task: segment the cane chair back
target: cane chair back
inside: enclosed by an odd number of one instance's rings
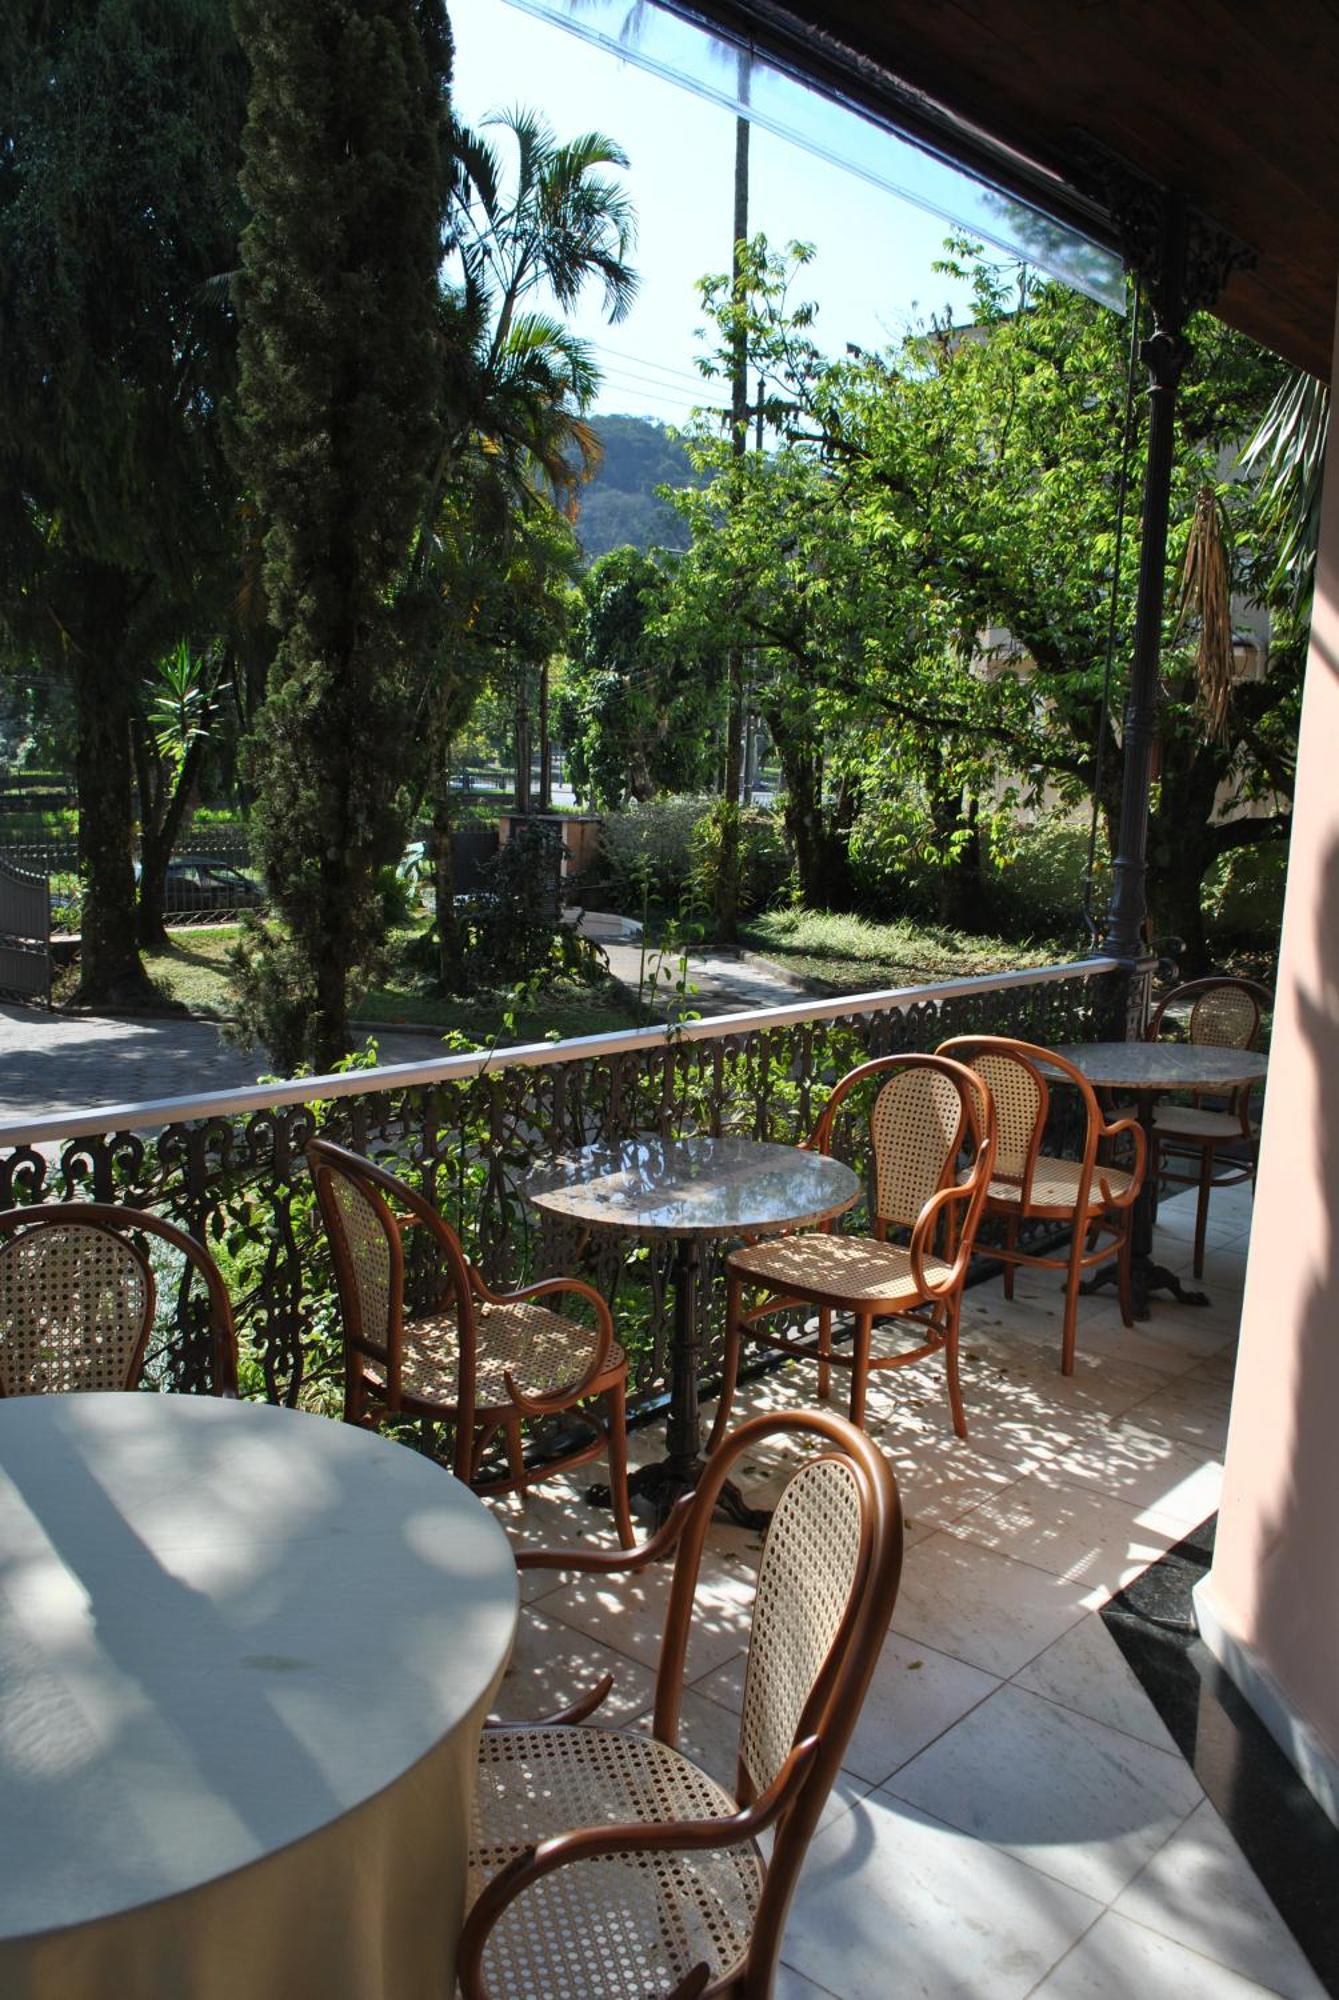
[[[1029,1186],[1048,1116],[1050,1090],[1034,1062],[1014,1050],[992,1049],[965,1058],[991,1095],[996,1121],[995,1178],[1025,1187]]]
[[[220,1274],[202,1246],[175,1226],[149,1214],[108,1204],[52,1203],[0,1213],[0,1397],[38,1394],[133,1390],[140,1384],[154,1323],[158,1294],[153,1269],[140,1239],[155,1238],[167,1243],[204,1279],[210,1317],[212,1390],[219,1395],[236,1392],[236,1348],[230,1303]]]
[[[306,1149],[318,1200],[329,1236],[344,1324],[346,1365],[346,1415],[358,1416],[363,1400],[364,1363],[371,1361],[378,1377],[378,1399],[392,1416],[402,1410],[404,1393],[405,1281],[404,1229],[412,1224],[421,1226],[445,1278],[446,1305],[457,1333],[457,1380],[442,1398],[467,1411],[472,1423],[475,1366],[473,1306],[468,1271],[458,1239],[442,1218],[399,1177],[328,1141],[312,1140]]]
[[[658,1675],[652,1735],[568,1723],[484,1730],[469,1912],[457,1967],[465,1999],[642,2000],[651,1994],[760,1996],[770,1991],[794,1884],[846,1748],[891,1619],[901,1570],[902,1524],[895,1480],[884,1454],[853,1426],[825,1411],[787,1411],[752,1418],[727,1435],[697,1485],[651,1542],[621,1557],[578,1550],[521,1552],[517,1566],[600,1573],[645,1568],[677,1546]],[[734,1465],[780,1435],[812,1439],[821,1452],[800,1462],[775,1510],[758,1569],[734,1797],[677,1749],[679,1714],[697,1578],[712,1514]],[[776,1833],[766,1861],[751,1837],[770,1826]]]
[[[919,1062],[895,1072],[880,1090],[870,1114],[870,1134],[875,1173],[875,1213],[879,1224],[912,1228],[933,1196],[951,1182],[969,1118],[959,1082],[945,1072]]]
[[[1232,1049],[1253,1049],[1258,1043],[1263,1007],[1269,998],[1267,990],[1255,982],[1226,976],[1216,976],[1181,984],[1162,997],[1148,1024],[1146,1039],[1157,1039],[1169,1014],[1190,1003],[1185,1025],[1186,1038],[1191,1044]]]
[[[788,1484],[774,1512],[759,1566],[746,1668],[739,1749],[740,1768],[755,1796],[771,1785],[803,1731],[806,1714],[857,1587],[862,1559],[863,1506],[858,1481],[846,1461],[824,1456],[804,1465]]]

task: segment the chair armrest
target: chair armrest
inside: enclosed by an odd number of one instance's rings
[[[563,1709],[537,1720],[520,1722],[490,1716],[484,1721],[484,1730],[492,1730],[519,1727],[533,1729],[577,1725],[588,1719],[604,1702],[614,1687],[614,1677],[606,1672],[585,1694]]]
[[[1130,1205],[1136,1198],[1145,1174],[1147,1162],[1147,1141],[1142,1125],[1132,1116],[1101,1125],[1098,1134],[1099,1140],[1110,1140],[1128,1136],[1132,1139],[1134,1150],[1134,1161],[1129,1190],[1119,1196],[1113,1195],[1103,1175],[1100,1163],[1094,1164],[1093,1175],[1100,1188],[1105,1205],[1118,1208]]]
[[[514,1557],[518,1571],[536,1569],[599,1575],[637,1572],[662,1559],[673,1551],[694,1507],[695,1493],[689,1492],[680,1496],[660,1528],[639,1547],[607,1553],[570,1547],[554,1550],[519,1550]]]
[[[965,1259],[970,1256],[972,1246],[959,1241],[949,1277],[941,1280],[932,1280],[924,1269],[924,1257],[932,1251],[936,1230],[941,1214],[958,1202],[969,1206],[977,1190],[971,1185],[958,1184],[942,1189],[932,1197],[922,1210],[913,1229],[909,1246],[909,1254],[913,1276],[919,1290],[927,1297],[937,1299],[951,1295],[960,1280]]]
[[[773,1781],[751,1805],[728,1817],[590,1827],[555,1836],[523,1851],[497,1873],[483,1889],[470,1912],[461,1935],[457,1969],[464,2000],[489,2000],[480,1974],[488,1933],[514,1900],[560,1867],[621,1854],[699,1852],[741,1844],[770,1827],[809,1772],[819,1749],[819,1738],[810,1736],[794,1746]]]
[[[592,1393],[594,1383],[606,1372],[614,1337],[613,1318],[607,1303],[594,1288],[580,1279],[561,1277],[542,1280],[508,1293],[495,1293],[471,1265],[470,1280],[475,1296],[488,1305],[507,1305],[531,1302],[552,1296],[566,1294],[583,1298],[595,1308],[594,1350],[583,1374],[573,1383],[544,1395],[533,1396],[519,1386],[510,1370],[503,1375],[510,1396],[521,1412],[533,1418],[558,1413]]]

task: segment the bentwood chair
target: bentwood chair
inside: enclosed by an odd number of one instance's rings
[[[890,1621],[902,1566],[902,1526],[896,1484],[884,1455],[862,1434],[833,1413],[794,1411],[751,1418],[721,1442],[694,1493],[683,1498],[660,1532],[633,1554],[521,1552],[517,1565],[598,1573],[639,1570],[677,1547],[657,1674],[653,1730],[592,1726],[587,1721],[613,1685],[608,1676],[563,1715],[538,1726],[487,1725],[481,1738],[467,1916],[457,1960],[463,2000],[768,2000],[794,1885],[858,1715]],[[763,1543],[753,1604],[733,1794],[703,1771],[676,1746],[698,1568],[714,1507],[735,1462],[775,1437],[818,1443],[785,1486]],[[764,1860],[756,1836],[773,1829],[771,1855]]]
[[[237,1347],[230,1300],[220,1272],[204,1247],[180,1227],[154,1214],[107,1203],[38,1203],[0,1213],[0,1396],[13,1397],[52,1392],[133,1390],[140,1384],[155,1317],[158,1287],[145,1243],[156,1238],[185,1260],[187,1287],[193,1273],[202,1280],[208,1318],[209,1388],[215,1395],[237,1395]]]
[[[1125,1325],[1133,1325],[1130,1275],[1133,1207],[1143,1179],[1146,1149],[1143,1130],[1132,1116],[1108,1121],[1091,1084],[1072,1063],[1041,1047],[1006,1037],[967,1036],[943,1042],[938,1052],[969,1065],[989,1089],[995,1108],[997,1150],[984,1211],[1005,1221],[1005,1244],[990,1250],[1003,1261],[1005,1297],[1012,1298],[1014,1270],[1019,1264],[1066,1271],[1061,1360],[1062,1374],[1073,1374],[1079,1289],[1083,1272],[1115,1257],[1119,1306]],[[1083,1117],[1083,1148],[1077,1160],[1045,1154],[1042,1149],[1049,1113],[1051,1081],[1062,1081],[1078,1091]],[[1061,1257],[1018,1248],[1020,1225],[1032,1220],[1069,1226],[1068,1252]],[[1111,1145],[1128,1141],[1132,1151],[1129,1167],[1112,1164],[1106,1156]]]
[[[1188,1103],[1159,1102],[1153,1112],[1154,1160],[1151,1167],[1158,1185],[1191,1186],[1198,1188],[1193,1265],[1194,1276],[1202,1277],[1211,1188],[1254,1183],[1259,1138],[1251,1119],[1249,1085],[1230,1093],[1196,1093]],[[1243,1050],[1258,1048],[1263,1008],[1271,1002],[1268,990],[1254,982],[1225,975],[1190,981],[1167,992],[1156,1006],[1144,1035],[1148,1041],[1157,1040],[1189,1004],[1182,1038],[1194,1045]],[[1231,1156],[1220,1169],[1218,1154],[1228,1150]],[[1179,1170],[1168,1167],[1169,1158],[1177,1163]]]
[[[312,1140],[306,1151],[332,1252],[344,1326],[346,1422],[369,1425],[397,1416],[454,1427],[454,1472],[483,1493],[524,1492],[544,1476],[576,1466],[607,1449],[612,1509],[621,1544],[634,1544],[628,1492],[625,1416],[627,1364],[606,1303],[592,1287],[573,1278],[550,1278],[509,1293],[493,1292],[465,1258],[458,1238],[434,1208],[396,1175],[328,1141]],[[574,1447],[536,1469],[525,1463],[523,1422],[575,1412],[583,1431]],[[423,1230],[435,1285],[430,1311],[407,1312],[405,1233],[411,1228]],[[592,1311],[594,1329],[549,1310],[541,1301],[562,1295],[583,1299]],[[506,1445],[507,1472],[491,1475],[483,1466],[484,1453],[499,1435]],[[604,1420],[582,1406],[596,1399],[603,1400]]]
[[[911,1365],[932,1353],[944,1353],[952,1422],[959,1438],[968,1435],[959,1379],[958,1346],[961,1298],[994,1158],[994,1130],[988,1091],[969,1069],[938,1056],[892,1055],[862,1064],[836,1084],[807,1146],[829,1154],[837,1121],[852,1093],[877,1080],[868,1117],[873,1161],[873,1235],[839,1234],[830,1227],[753,1244],[729,1255],[722,1389],[709,1450],[720,1442],[729,1419],[745,1337],[776,1351],[816,1359],[818,1395],[827,1400],[833,1366],[850,1371],[850,1421],[863,1425],[870,1374]],[[912,1347],[874,1353],[875,1322],[904,1321],[918,1337]],[[817,1311],[815,1339],[767,1326],[768,1320],[810,1305]],[[849,1314],[854,1330],[850,1350],[833,1347],[833,1313]],[[763,1297],[746,1308],[745,1295],[762,1287]]]

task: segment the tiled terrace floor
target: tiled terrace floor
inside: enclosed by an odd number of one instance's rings
[[[1105,1293],[1081,1306],[1078,1369],[1069,1382],[1058,1373],[1060,1291],[1052,1274],[1021,1275],[1012,1305],[995,1282],[969,1292],[964,1315],[965,1392],[972,1439],[955,1441],[935,1366],[884,1379],[872,1392],[871,1424],[896,1465],[907,1518],[907,1559],[889,1640],[796,1897],[784,1942],[780,2000],[944,2000],[951,1995],[1082,2000],[1322,1996],[1321,1987],[1096,1614],[1109,1595],[1216,1509],[1250,1212],[1246,1190],[1215,1194],[1205,1281],[1213,1304],[1197,1311],[1158,1300],[1148,1323],[1127,1332]],[[553,1710],[607,1670],[616,1677],[609,1718],[648,1720],[665,1577],[608,1581],[530,1573],[519,1646],[498,1707],[515,1718]],[[684,1710],[684,1745],[727,1784],[732,1783],[753,1536],[721,1526],[705,1571]],[[590,1511],[556,1484],[508,1519],[519,1540],[556,1545],[576,1532],[607,1540]],[[1162,1206],[1158,1255],[1189,1279],[1192,1214],[1189,1195]],[[792,1368],[741,1395],[739,1411],[808,1398],[813,1374]],[[656,1455],[659,1430],[637,1434],[635,1452]]]

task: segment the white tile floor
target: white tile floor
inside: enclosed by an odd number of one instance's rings
[[[777,2000],[946,2000],[956,1995],[1055,2000],[1221,2000],[1261,1993],[1320,2000],[1324,1992],[1096,1614],[1111,1593],[1216,1508],[1250,1213],[1246,1189],[1215,1193],[1206,1279],[1214,1304],[1201,1311],[1158,1300],[1147,1323],[1127,1331],[1105,1294],[1080,1308],[1078,1370],[1068,1382],[1058,1374],[1060,1292],[1050,1274],[1021,1276],[1011,1305],[995,1283],[969,1292],[964,1314],[965,1393],[972,1438],[955,1440],[934,1365],[886,1378],[871,1394],[871,1425],[896,1467],[908,1523],[906,1564],[889,1640],[799,1887],[785,1935]],[[527,1579],[528,1621],[498,1706],[514,1717],[549,1712],[608,1670],[619,1688],[610,1719],[647,1718],[666,1577],[592,1582],[538,1574]],[[723,1526],[715,1534],[688,1671],[683,1746],[731,1783],[755,1537]],[[609,1539],[598,1518],[555,1483],[508,1522],[524,1543]],[[1188,1278],[1193,1215],[1188,1194],[1162,1206],[1157,1254]],[[794,1368],[741,1395],[739,1411],[809,1399],[813,1376]],[[640,1432],[633,1455],[657,1455],[659,1432]],[[759,1463],[749,1482],[763,1489],[778,1467]]]

